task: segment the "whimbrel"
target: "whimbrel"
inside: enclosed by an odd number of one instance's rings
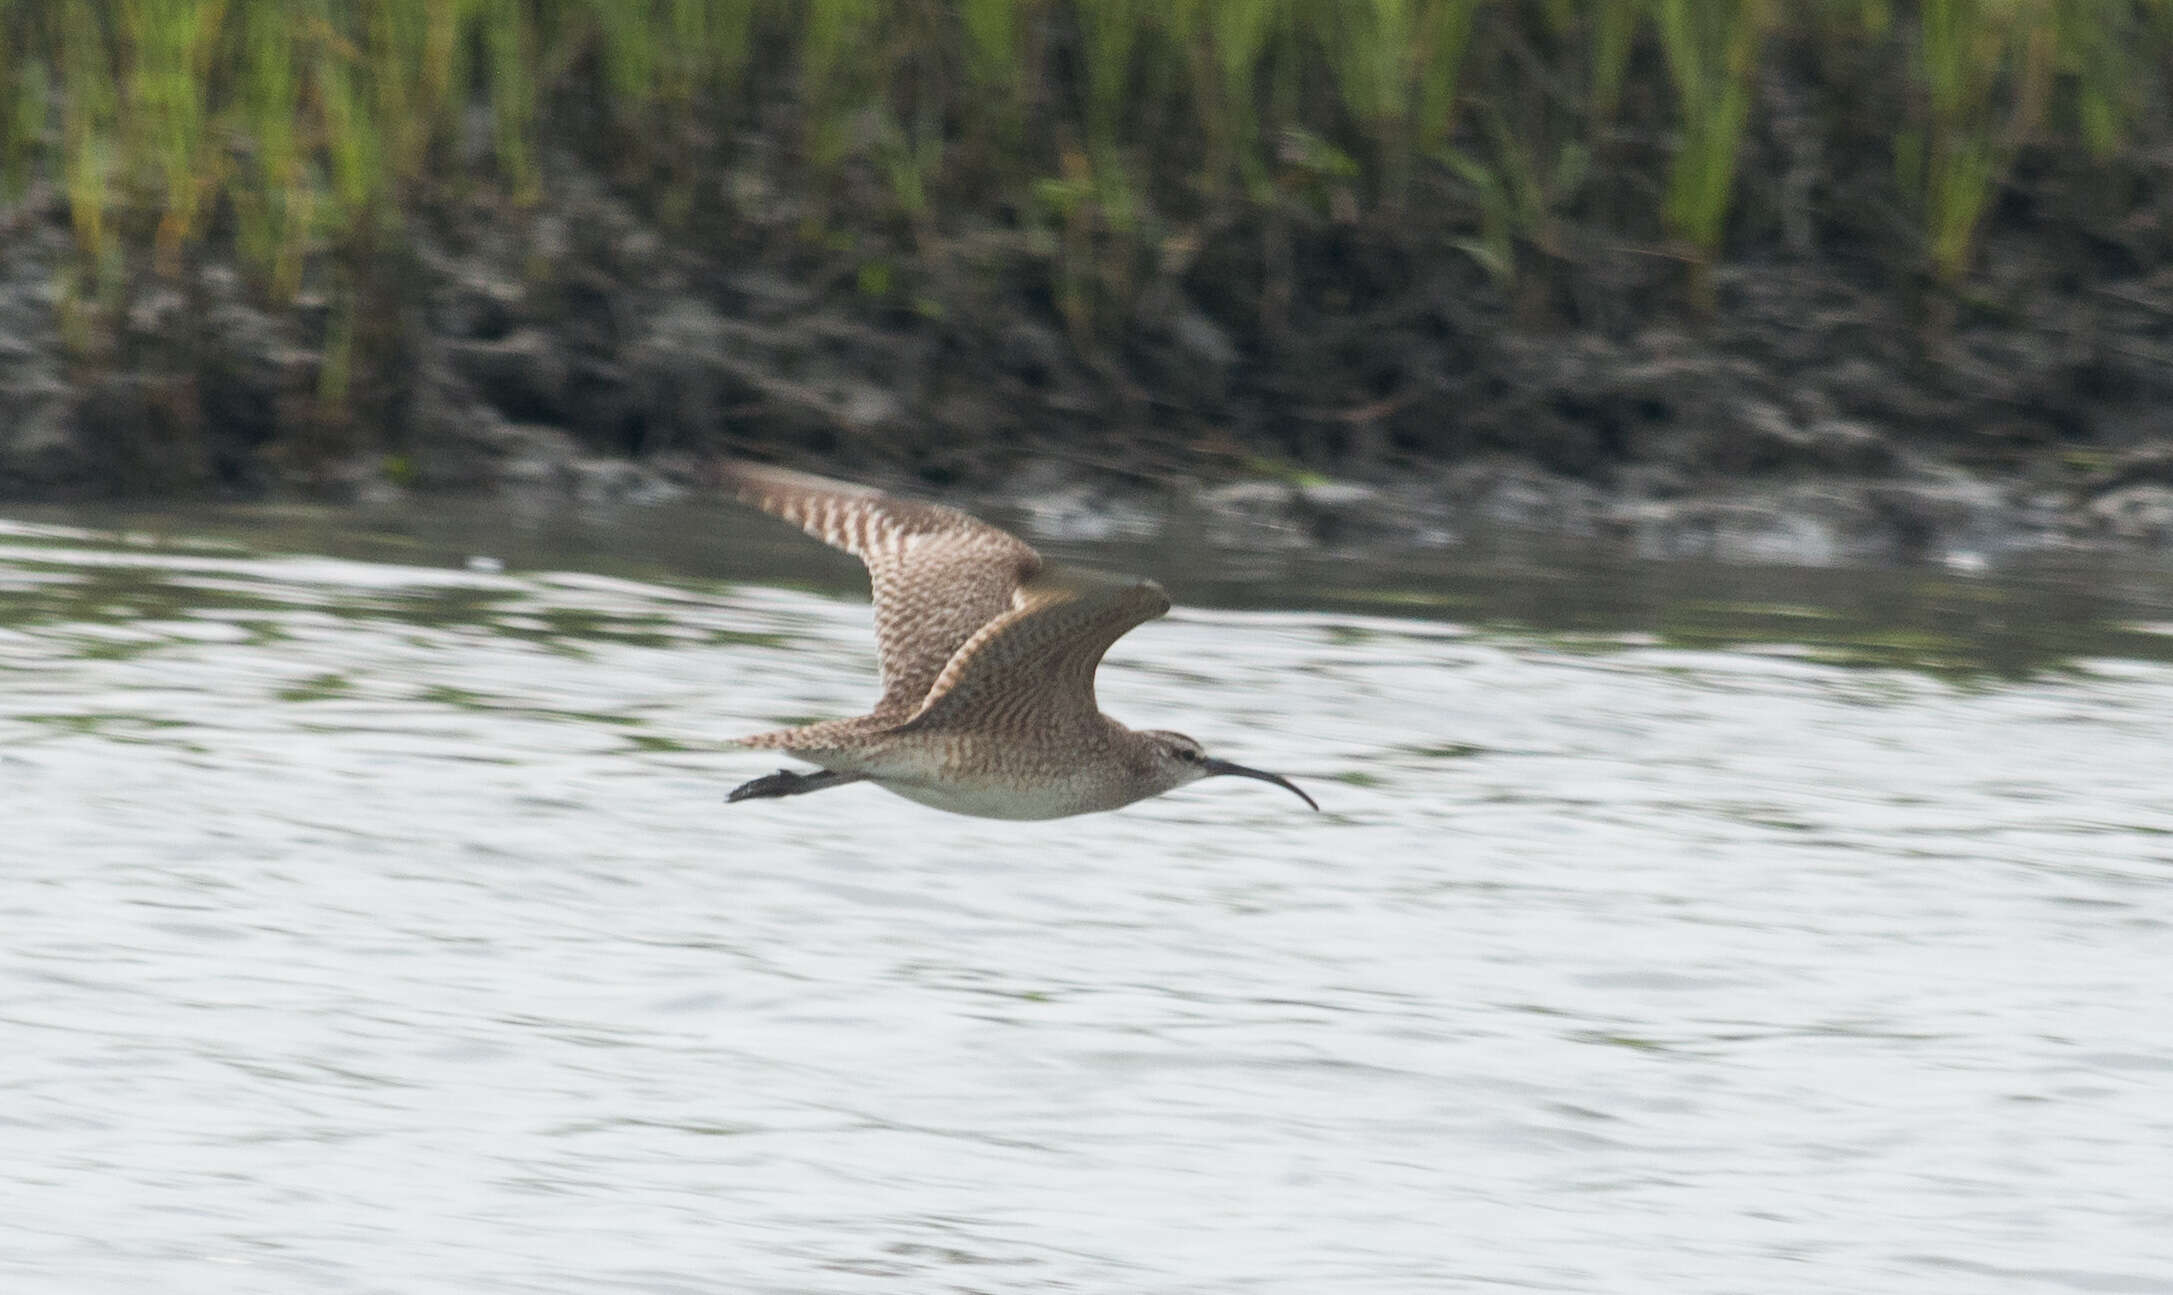
[[[1052,566],[1020,539],[956,510],[778,468],[730,462],[723,477],[740,499],[797,525],[815,538],[860,558],[871,575],[882,696],[868,715],[761,733],[732,744],[779,751],[820,767],[818,773],[780,771],[734,789],[730,801],[797,795],[866,780],[935,809],[989,818],[1039,820],[1114,809],[1209,776],[1235,775],[1277,784],[1319,809],[1310,796],[1281,776],[1208,756],[1194,739],[1175,732],[1130,729],[1099,712],[1092,683],[1097,664],[1120,635],[1170,610],[1170,600],[1152,581],[1121,582]]]

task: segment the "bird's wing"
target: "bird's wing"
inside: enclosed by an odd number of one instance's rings
[[[872,489],[764,465],[730,462],[723,467],[723,478],[740,500],[793,523],[812,536],[861,559],[871,574],[879,667],[884,691],[874,713],[901,717],[918,709],[948,661],[977,631],[1012,608],[1016,589],[1042,565],[1038,553],[1018,538],[951,508],[896,498]]]
[[[1166,614],[1172,604],[1160,586],[1150,581],[1122,582],[1076,572],[1045,570],[1018,589],[1013,608],[975,632],[950,658],[907,727],[923,730],[952,727],[1001,728],[1017,725],[1066,726],[1090,721],[1098,714],[1093,676],[1105,652],[1118,638],[1144,622]]]

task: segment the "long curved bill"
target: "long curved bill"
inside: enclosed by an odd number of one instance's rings
[[[1312,797],[1282,776],[1219,759],[1209,758],[1203,761],[1207,776],[1225,775],[1246,777],[1271,783],[1286,789],[1296,795],[1317,812],[1319,807]]]

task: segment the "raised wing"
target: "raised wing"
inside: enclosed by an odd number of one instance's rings
[[[917,710],[950,659],[978,630],[1013,608],[1015,591],[1042,566],[1039,554],[1018,538],[951,508],[896,498],[873,489],[764,465],[730,462],[723,467],[724,480],[741,500],[801,527],[808,534],[861,559],[871,574],[879,668],[884,690],[874,714],[901,718]]]
[[[1046,570],[1018,589],[1014,608],[988,623],[965,641],[942,670],[908,727],[931,730],[955,725],[1000,730],[1014,725],[1067,726],[1089,722],[1098,714],[1093,682],[1096,668],[1111,644],[1136,626],[1167,613],[1171,602],[1160,586],[1149,581],[1122,582],[1075,572]]]

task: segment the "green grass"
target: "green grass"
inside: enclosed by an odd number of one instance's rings
[[[1770,0],[1655,0],[1657,30],[1679,104],[1679,142],[1668,169],[1663,213],[1667,227],[1695,250],[1693,265],[1701,270],[1720,247],[1734,198],[1738,160],[1754,91],[1753,77],[1769,20]],[[1702,306],[1710,301],[1702,272],[1693,279],[1693,292]]]
[[[1823,218],[1841,229],[1878,230],[1904,212],[1910,237],[1885,241],[1900,269],[1956,290],[1970,277],[1988,218],[2021,159],[2133,168],[2173,137],[2173,0],[976,0],[0,0],[0,205],[40,180],[65,199],[80,258],[62,281],[79,309],[69,334],[88,346],[134,264],[174,275],[206,239],[230,240],[267,301],[291,300],[309,282],[352,296],[364,279],[336,269],[398,239],[406,221],[443,203],[493,201],[516,213],[546,189],[551,148],[586,156],[668,221],[699,216],[750,137],[787,145],[780,172],[801,191],[810,248],[902,248],[971,222],[1019,225],[1073,339],[1088,351],[1121,335],[1143,293],[1206,240],[1250,231],[1263,316],[1287,293],[1291,231],[1352,224],[1407,250],[1464,248],[1506,287],[1569,256],[1570,235],[1685,253],[1695,304],[1707,265],[1773,233],[1771,158],[1755,153],[1779,60],[1857,71],[1812,105],[1809,123],[1836,167],[1884,140],[1884,184]],[[320,400],[347,400],[352,328],[345,324]],[[2139,186],[2105,183],[2093,201],[2134,203]]]

